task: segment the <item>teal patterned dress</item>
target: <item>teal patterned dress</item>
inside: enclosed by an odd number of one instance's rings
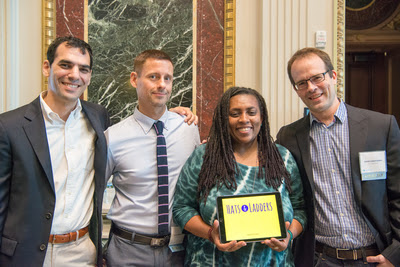
[[[250,193],[271,192],[276,190],[266,185],[264,179],[257,179],[258,167],[254,167],[238,164],[241,172],[236,176],[237,190],[230,190],[223,186],[218,191],[215,187],[211,190],[206,203],[197,201],[197,195],[198,177],[203,161],[203,157],[206,145],[201,145],[194,151],[185,164],[182,170],[176,186],[176,191],[174,197],[173,211],[174,221],[183,229],[186,224],[193,216],[200,215],[207,224],[212,225],[213,221],[217,218],[216,201],[216,197],[220,195],[232,195]],[[245,246],[234,252],[225,252],[219,251],[215,245],[208,240],[196,236],[187,232],[188,238],[186,248],[185,266],[294,266],[292,252],[290,247],[281,252],[272,251],[269,247],[258,242],[249,243]],[[300,222],[304,229],[306,221],[306,218],[303,195],[303,190],[298,169],[294,159],[287,149],[279,145],[277,145],[286,167],[291,176],[292,192],[290,196],[284,184],[279,187],[282,199],[285,221],[291,222],[294,218]]]

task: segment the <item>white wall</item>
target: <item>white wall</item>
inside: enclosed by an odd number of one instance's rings
[[[286,71],[286,65],[292,54],[303,47],[315,45],[315,32],[319,30],[327,31],[327,45],[324,50],[333,58],[333,49],[335,40],[334,21],[336,11],[334,7],[334,0],[240,0],[236,0],[236,58],[235,73],[236,85],[251,87],[260,91],[265,99],[268,106],[271,134],[274,138],[281,127],[303,117],[304,105],[291,87]]]
[[[261,40],[262,32],[262,1],[258,0],[236,0],[236,47],[235,62],[235,85],[240,86],[249,87],[261,92],[261,68],[260,68],[262,61],[261,55],[262,51],[262,44]]]
[[[31,102],[41,92],[41,79],[42,75],[41,68],[41,7],[42,5],[41,0],[0,0],[0,80],[0,112],[10,110]]]

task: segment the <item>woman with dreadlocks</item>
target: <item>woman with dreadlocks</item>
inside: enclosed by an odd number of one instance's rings
[[[306,219],[301,182],[296,163],[288,150],[279,145],[275,145],[270,134],[267,110],[263,97],[256,91],[252,89],[239,87],[233,87],[225,92],[219,102],[214,112],[213,121],[208,142],[196,148],[183,167],[176,186],[173,209],[174,221],[183,229],[189,232],[186,247],[185,266],[293,266],[293,258],[290,245],[291,240],[299,235],[304,227]],[[221,244],[218,231],[219,224],[216,218],[216,197],[220,195],[232,195],[250,193],[272,192],[279,191],[281,195],[285,221],[288,229],[287,238],[283,240],[272,239],[247,244],[243,241],[233,241]]]

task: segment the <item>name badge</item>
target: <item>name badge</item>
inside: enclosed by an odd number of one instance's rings
[[[379,180],[386,179],[387,168],[386,155],[386,151],[382,150],[383,151],[361,152],[359,154],[360,163],[361,177],[362,181]]]
[[[183,241],[185,234],[182,233],[182,231],[179,226],[171,226],[171,236],[169,244],[169,248],[171,252],[177,252],[182,251],[185,249],[183,245]]]

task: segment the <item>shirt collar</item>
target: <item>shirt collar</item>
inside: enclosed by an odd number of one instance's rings
[[[48,106],[43,97],[47,94],[47,91],[45,91],[40,94],[40,103],[42,112],[44,116],[49,122],[53,123],[55,120],[62,121],[62,120],[57,113],[56,113]],[[77,104],[75,108],[71,113],[70,116],[73,116],[74,119],[78,119],[80,115],[82,110],[82,106],[80,100],[81,99],[78,99]]]
[[[167,108],[165,108],[165,112],[164,113],[159,120],[155,120],[145,115],[139,111],[137,107],[136,107],[134,112],[133,114],[133,118],[135,119],[146,135],[148,134],[151,129],[152,129],[155,122],[158,121],[162,121],[164,124],[164,129],[168,131],[167,123],[168,119],[168,115]]]
[[[343,101],[339,99],[340,103],[340,104],[334,115],[334,120],[332,123],[332,124],[336,122],[344,123],[347,117],[347,110],[345,105]],[[314,121],[317,123],[321,123],[315,116],[314,117],[310,111],[310,126],[312,127]]]

